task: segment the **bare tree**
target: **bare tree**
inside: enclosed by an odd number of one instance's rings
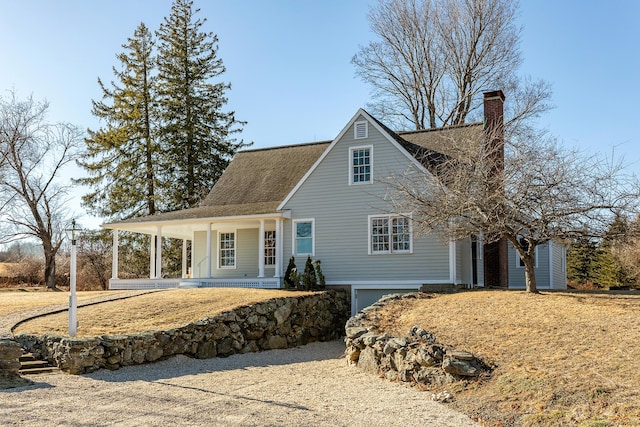
[[[553,138],[542,132],[534,132],[506,134],[503,159],[501,144],[494,144],[501,136],[485,134],[482,139],[451,138],[450,145],[458,148],[456,157],[446,157],[439,165],[428,170],[412,167],[403,174],[389,177],[387,181],[389,191],[387,196],[395,212],[412,216],[415,231],[422,234],[437,232],[446,239],[460,239],[481,236],[486,244],[505,237],[514,247],[525,266],[526,291],[537,293],[535,270],[535,248],[551,240],[569,241],[577,238],[602,236],[607,230],[615,213],[636,212],[640,201],[640,186],[635,176],[628,174],[622,161],[563,147]]]
[[[601,242],[600,246],[606,246],[614,260],[617,274],[616,286],[629,286],[640,287],[640,218],[636,217],[631,219],[627,218],[616,217],[603,241],[606,245]]]
[[[512,104],[513,109],[507,112],[508,122],[523,122],[549,109],[550,87],[546,82],[519,78],[516,73],[522,61],[519,45],[521,30],[514,24],[518,6],[513,0],[379,0],[376,6],[369,11],[370,30],[380,38],[361,47],[352,60],[358,76],[373,87],[374,103],[368,107],[379,117],[399,129],[411,126],[417,130],[465,123],[481,105],[481,91],[500,87],[520,101]]]
[[[111,276],[112,246],[112,238],[110,230],[103,229],[95,232],[83,232],[78,241],[83,268],[80,273],[83,277],[85,286],[89,289],[96,289],[95,283],[99,284],[99,288],[103,290],[108,290],[108,283]]]
[[[66,123],[51,124],[46,122],[47,102],[35,102],[31,96],[25,101],[18,101],[12,91],[8,99],[0,99],[0,145],[5,161],[2,167],[0,179],[0,191],[4,198],[3,219],[11,225],[4,238],[4,242],[33,237],[42,243],[45,261],[44,277],[47,287],[55,289],[56,255],[62,243],[65,225],[70,213],[66,205],[68,192],[72,185],[63,183],[60,176],[64,167],[79,158],[82,145],[82,133],[78,128]]]

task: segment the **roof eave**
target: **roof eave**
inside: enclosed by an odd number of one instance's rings
[[[169,225],[184,225],[206,223],[213,223],[234,222],[251,221],[265,219],[290,218],[290,211],[284,210],[278,212],[244,215],[222,216],[210,216],[206,217],[158,220],[154,220],[153,217],[145,217],[150,219],[148,220],[124,221],[101,224],[100,227],[107,229],[129,231],[134,231],[135,228],[154,226],[161,227]]]

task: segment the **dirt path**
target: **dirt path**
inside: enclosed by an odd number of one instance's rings
[[[467,417],[430,400],[430,394],[398,384],[389,382],[347,366],[343,355],[344,343],[340,340],[327,343],[316,343],[295,349],[271,351],[205,360],[196,360],[181,356],[153,364],[126,368],[116,371],[101,371],[87,375],[50,374],[30,377],[37,384],[27,387],[0,391],[0,426],[76,426],[80,425],[125,426],[150,426],[167,425],[190,426],[394,426],[422,425],[427,426],[471,426],[476,425]]]

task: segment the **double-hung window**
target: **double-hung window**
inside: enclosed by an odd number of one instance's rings
[[[314,255],[314,220],[293,220],[293,250],[295,255]]]
[[[369,254],[412,253],[412,242],[411,221],[410,217],[389,215],[381,216],[369,216]]]
[[[350,184],[372,183],[372,146],[364,146],[362,147],[354,147],[350,149]]]
[[[219,268],[235,268],[236,264],[236,252],[235,237],[235,233],[232,232],[228,233],[219,233]]]
[[[264,250],[264,262],[265,266],[274,266],[276,262],[276,240],[275,231],[265,231]]]

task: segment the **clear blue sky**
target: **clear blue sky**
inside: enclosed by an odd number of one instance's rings
[[[201,9],[199,16],[208,19],[204,29],[219,35],[219,57],[228,69],[221,80],[231,83],[228,108],[235,111],[238,119],[248,121],[240,138],[260,147],[333,139],[358,109],[369,102],[369,88],[356,78],[350,60],[358,48],[374,38],[368,29],[367,13],[374,0],[273,1],[267,0],[196,0],[193,4]],[[640,96],[640,0],[593,1],[528,0],[521,2],[519,23],[523,28],[521,44],[524,60],[521,73],[552,82],[556,108],[542,118],[541,123],[565,143],[594,151],[610,153],[613,146],[640,174],[640,119],[637,106]],[[171,0],[22,0],[0,0],[0,91],[15,89],[20,99],[29,95],[50,101],[50,120],[71,122],[83,128],[97,128],[99,124],[90,112],[92,99],[101,97],[97,79],[112,80],[111,67],[120,65],[115,56],[141,21],[154,31],[170,12]]]

